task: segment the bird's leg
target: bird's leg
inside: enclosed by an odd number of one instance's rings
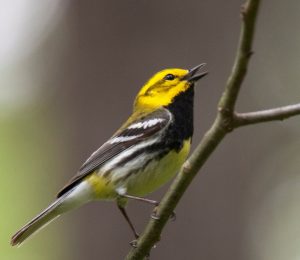
[[[138,197],[126,194],[120,196],[129,199],[131,199],[139,201],[148,203],[149,204],[154,205],[155,207],[152,214],[151,213],[151,218],[157,220],[159,219],[159,217],[156,213],[158,205],[159,207],[159,202],[154,200],[146,199],[147,198]],[[176,213],[174,212],[173,211],[170,217],[171,220],[174,221],[176,220]]]
[[[117,204],[119,209],[129,225],[135,237],[135,239],[138,239],[139,237],[139,235],[135,229],[126,211],[125,207],[121,205],[119,203]],[[130,244],[134,247],[134,242],[133,240]]]
[[[126,194],[120,196],[126,198],[139,201],[147,203],[155,206],[156,208],[159,204],[159,202],[157,201],[144,198],[140,197],[133,196]]]

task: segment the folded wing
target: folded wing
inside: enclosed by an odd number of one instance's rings
[[[104,164],[122,152],[131,147],[154,136],[164,129],[171,123],[172,119],[171,113],[167,110],[162,108],[162,109],[154,111],[154,112],[145,116],[141,115],[134,120],[130,119],[125,123],[122,128],[89,157],[85,163],[83,164],[78,172],[62,190],[58,193],[57,197],[60,197],[71,189],[78,184],[81,180],[87,176],[92,173]]]

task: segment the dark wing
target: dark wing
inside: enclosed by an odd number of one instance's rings
[[[160,109],[149,114],[145,116],[142,115],[138,116],[136,120],[129,119],[120,130],[105,143],[87,159],[87,161],[83,164],[78,172],[62,190],[58,193],[57,197],[61,196],[78,184],[81,180],[94,171],[106,162],[130,147],[139,143],[154,135],[159,132],[163,129],[170,123],[172,119],[172,115],[168,110],[164,109]]]

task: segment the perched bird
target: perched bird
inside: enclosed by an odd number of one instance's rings
[[[156,201],[150,200],[142,197],[157,189],[171,179],[177,172],[186,159],[190,149],[191,140],[193,133],[193,118],[194,84],[201,78],[205,76],[208,72],[196,73],[206,64],[202,64],[190,70],[180,69],[165,69],[154,75],[141,89],[135,99],[132,115],[114,135],[89,157],[78,172],[62,190],[58,193],[57,198],[52,204],[23,227],[12,237],[11,245],[19,245],[34,233],[50,222],[69,210],[74,209],[90,201],[99,200],[114,200],[128,223],[137,239],[138,235],[124,208],[129,199],[143,201],[158,205]]]

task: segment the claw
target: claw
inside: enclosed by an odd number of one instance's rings
[[[158,204],[153,210],[152,215],[151,213],[151,218],[155,220],[158,220],[159,218],[159,216],[157,214]]]
[[[155,213],[157,212],[152,212],[151,217],[151,218],[155,220],[159,220],[159,216]]]
[[[137,248],[137,246],[138,240],[136,239],[134,240],[129,243],[131,247],[132,246],[133,248]]]
[[[151,218],[155,220],[158,220],[160,218],[157,214],[157,207],[155,207],[151,215]],[[170,220],[172,221],[175,221],[176,219],[176,212],[175,214],[174,210],[170,216]]]
[[[174,210],[170,216],[170,219],[172,222],[176,221],[176,212],[175,214]]]

